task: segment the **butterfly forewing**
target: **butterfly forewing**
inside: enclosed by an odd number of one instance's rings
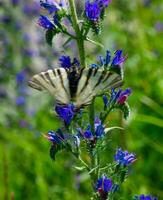
[[[67,74],[67,71],[63,68],[56,68],[56,69],[45,71],[47,72],[41,72],[40,74],[34,75],[30,81],[29,82],[29,86],[33,87],[34,89],[41,90],[46,90],[52,94],[55,98],[57,103],[62,104],[68,104],[70,101],[70,97],[69,82]]]

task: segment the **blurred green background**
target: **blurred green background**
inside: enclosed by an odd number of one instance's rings
[[[75,164],[75,160],[65,152],[58,153],[56,162],[52,161],[49,156],[49,150],[50,146],[49,142],[45,140],[42,134],[50,130],[54,130],[60,126],[60,123],[53,113],[54,101],[48,95],[33,91],[27,85],[28,79],[35,73],[57,64],[58,56],[64,52],[72,56],[77,55],[76,49],[73,53],[70,49],[75,49],[75,44],[73,43],[63,48],[62,45],[66,39],[59,36],[53,40],[53,48],[47,46],[44,37],[44,31],[39,28],[37,24],[37,19],[40,12],[39,5],[39,1],[5,1],[0,1],[0,199],[6,200],[10,199],[15,200],[29,199],[52,200],[78,200],[89,199],[91,190],[89,179],[85,173],[77,173],[73,167]],[[110,125],[120,125],[125,127],[125,132],[114,131],[108,140],[113,139],[104,158],[112,157],[114,153],[114,149],[119,146],[137,154],[137,161],[133,166],[128,179],[123,185],[119,192],[120,196],[118,199],[129,200],[134,195],[143,193],[148,194],[152,194],[159,197],[159,199],[163,199],[163,140],[162,132],[163,124],[163,72],[162,68],[163,62],[163,2],[159,0],[113,0],[107,11],[107,16],[104,23],[102,35],[97,40],[106,46],[104,50],[89,44],[86,44],[89,63],[94,63],[99,54],[104,54],[105,50],[109,49],[113,51],[117,49],[123,49],[128,58],[124,66],[125,70],[125,87],[131,87],[133,91],[132,95],[129,99],[129,103],[131,108],[131,117],[126,121],[122,121],[119,113],[113,113],[108,120]],[[81,10],[82,6],[78,0],[78,9]]]

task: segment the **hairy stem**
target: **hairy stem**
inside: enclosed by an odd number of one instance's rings
[[[74,30],[75,30],[76,36],[77,45],[79,53],[80,61],[82,67],[86,67],[85,53],[84,44],[84,38],[81,31],[79,26],[78,19],[76,11],[76,8],[74,0],[69,0],[70,9],[72,18],[72,22]]]

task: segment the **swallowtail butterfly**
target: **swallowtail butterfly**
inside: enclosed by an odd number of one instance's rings
[[[114,72],[104,70],[101,68],[81,68],[73,67],[69,68],[56,68],[48,70],[39,74],[34,75],[30,81],[29,82],[29,86],[30,86],[35,89],[42,91],[42,90],[46,90],[52,94],[56,100],[57,104],[64,105],[68,104],[71,102],[73,102],[76,108],[80,108],[90,104],[93,98],[100,93],[105,91],[109,89],[118,87],[123,84],[122,83],[122,79],[120,75]]]

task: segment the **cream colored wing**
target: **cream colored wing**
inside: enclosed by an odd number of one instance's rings
[[[47,72],[41,72],[40,74],[34,75],[30,81],[29,82],[29,86],[30,86],[35,89],[42,91],[43,90],[47,90],[52,95],[53,95],[56,100],[57,103],[60,104],[69,104],[70,102],[70,97],[69,84],[68,75],[66,69],[62,68],[54,68],[56,69],[45,71]]]
[[[76,97],[75,105],[79,108],[83,106],[83,105],[87,105],[90,104],[93,98],[100,93],[110,89],[113,88],[120,87],[118,86],[122,85],[122,80],[121,76],[116,73],[112,72],[111,72],[97,68],[95,69],[90,68],[90,69],[85,68],[82,72],[82,74],[78,84],[78,87]]]

